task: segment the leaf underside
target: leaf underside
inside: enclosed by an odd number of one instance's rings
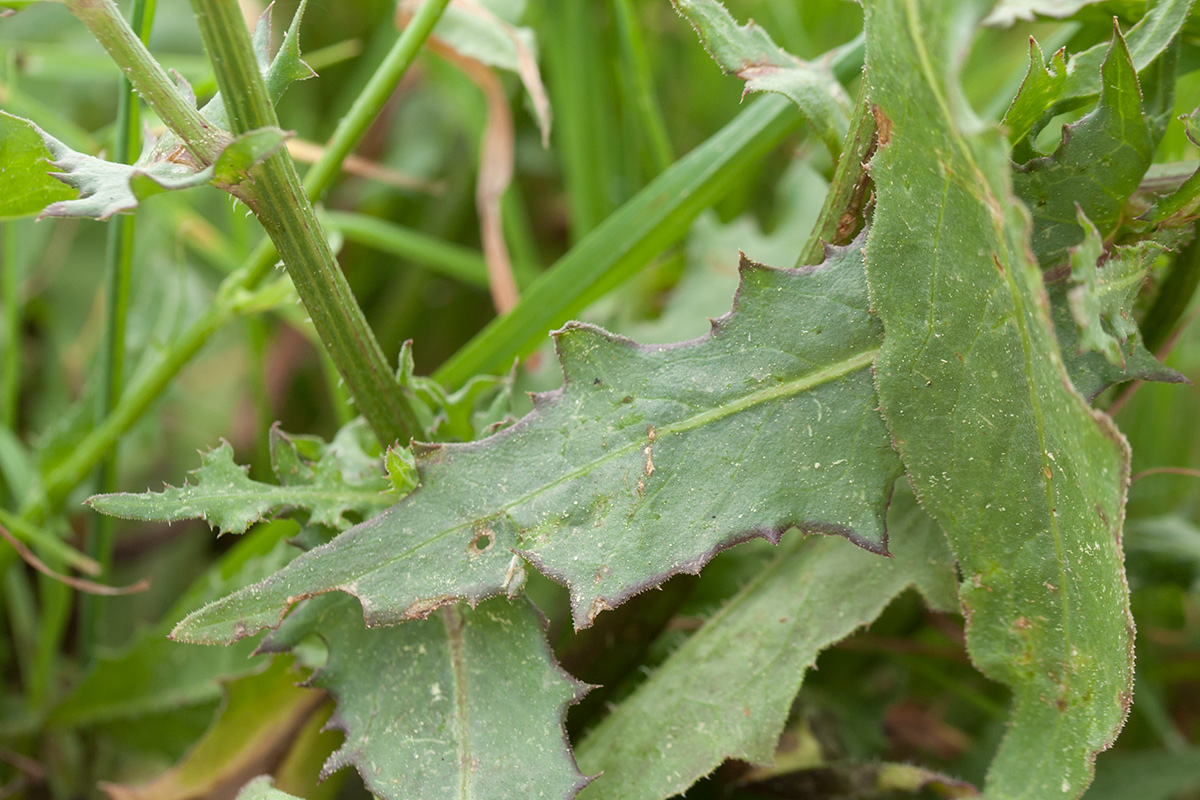
[[[980,126],[963,106],[956,80],[957,59],[984,9],[982,2],[943,3],[938,0],[876,0],[867,3],[867,74],[881,134],[872,169],[878,200],[866,257],[872,302],[887,332],[876,370],[881,406],[917,495],[946,532],[965,577],[959,593],[969,622],[968,651],[984,673],[1014,688],[1011,724],[990,771],[985,793],[988,798],[1079,797],[1090,781],[1095,753],[1109,746],[1126,717],[1131,697],[1133,632],[1120,543],[1128,469],[1128,447],[1107,416],[1092,412],[1070,384],[1052,332],[1040,270],[1029,256],[1030,216],[1012,196],[1007,146],[999,131]]]
[[[428,619],[380,629],[365,629],[356,601],[340,594],[311,599],[263,644],[266,651],[289,649],[313,633],[322,637],[328,649],[328,661],[308,683],[333,693],[338,707],[329,724],[347,734],[344,744],[324,765],[322,777],[353,764],[373,794],[385,800],[478,798],[523,800],[530,797],[573,798],[587,782],[574,763],[562,724],[566,709],[588,689],[561,670],[547,647],[543,619],[528,600],[497,598],[472,609],[463,606],[447,607]]]
[[[278,623],[288,606],[305,597],[339,589],[360,598],[369,625],[419,618],[453,599],[477,600],[518,589],[523,558],[569,588],[576,627],[585,627],[600,612],[676,573],[695,572],[721,549],[757,535],[775,541],[788,528],[843,535],[867,549],[886,552],[885,508],[899,465],[877,410],[870,370],[879,343],[880,327],[868,310],[860,246],[829,251],[823,265],[796,270],[767,268],[745,263],[735,309],[698,340],[675,345],[641,346],[586,325],[570,325],[555,335],[566,381],[560,390],[535,397],[535,410],[520,422],[480,442],[422,447],[417,460],[422,485],[393,508],[302,556],[269,580],[203,609],[185,620],[172,635],[182,640],[225,643]]]

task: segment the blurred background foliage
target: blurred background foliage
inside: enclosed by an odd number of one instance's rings
[[[165,641],[165,631],[246,561],[266,570],[295,522],[262,523],[249,536],[215,538],[203,523],[118,524],[114,585],[149,577],[148,592],[101,600],[100,669],[81,663],[68,625],[41,703],[30,704],[22,654],[38,647],[38,608],[22,607],[20,586],[39,580],[20,563],[8,568],[0,652],[0,797],[100,797],[97,781],[143,783],[192,753],[193,770],[145,797],[219,798],[267,763],[281,786],[310,799],[367,796],[356,775],[345,769],[317,789],[314,778],[341,734],[317,732],[328,708],[296,718],[288,663],[246,658],[248,649],[199,648]],[[500,4],[534,31],[555,121],[547,150],[516,75],[501,74],[515,120],[515,177],[503,200],[505,234],[518,284],[528,283],[647,182],[738,114],[741,83],[720,73],[666,0],[506,0]],[[824,653],[803,687],[781,748],[781,764],[801,764],[790,782],[729,763],[688,797],[867,797],[840,764],[911,760],[979,784],[1005,725],[1007,696],[972,670],[962,647],[962,617],[932,612],[910,591],[871,627]],[[1200,795],[1200,479],[1157,473],[1133,484],[1125,539],[1138,635],[1137,688],[1132,715],[1114,751],[1101,756],[1091,797],[1151,800]],[[242,319],[228,326],[193,360],[120,444],[118,487],[130,491],[181,483],[200,451],[227,439],[255,477],[269,477],[268,432],[272,424],[330,439],[352,413],[297,308]],[[52,463],[89,429],[103,313],[105,225],[88,220],[4,222],[0,235],[19,290],[19,401],[12,427],[0,431],[0,497],[9,509],[21,500],[30,460]],[[819,211],[832,163],[820,143],[799,130],[696,220],[687,236],[587,310],[582,317],[642,341],[665,342],[701,335],[728,308],[736,283],[737,252],[772,265],[791,266]],[[419,59],[357,150],[373,175],[346,174],[325,199],[324,208],[386,220],[450,245],[470,270],[483,268],[474,191],[487,106],[477,86],[449,62],[428,53]],[[204,310],[221,278],[243,261],[259,238],[256,222],[213,188],[149,198],[138,211],[128,346],[132,376]],[[592,631],[571,634],[561,589],[535,576],[529,591],[551,619],[551,637],[564,664],[581,680],[606,685],[570,712],[568,728],[578,736],[762,565],[771,548],[758,541],[722,555],[699,577],[681,577],[602,618]],[[112,142],[119,72],[82,26],[50,2],[0,22],[0,107],[31,117],[76,149],[97,153]],[[429,374],[495,314],[486,286],[452,278],[423,244],[404,258],[342,234],[338,259],[391,361],[411,338],[418,373]],[[320,77],[294,85],[278,107],[282,124],[307,142],[323,142],[397,36],[394,4],[385,0],[312,0],[302,32],[303,50]],[[964,72],[968,96],[985,117],[999,118],[1025,73],[1028,37],[1074,51],[1109,39],[1113,13],[1129,23],[1145,12],[1144,2],[1101,2],[1070,23],[1031,23],[983,33]],[[1135,473],[1154,467],[1200,467],[1200,394],[1195,386],[1148,384],[1122,400],[1115,419],[1132,443]],[[756,20],[789,52],[810,58],[851,39],[861,30],[861,10],[846,0],[728,0],[735,17]],[[150,45],[162,62],[187,77],[202,98],[216,89],[187,3],[159,3]],[[1197,15],[1182,49],[1176,112],[1188,113],[1200,102],[1200,23]],[[1185,326],[1166,362],[1200,384],[1200,326]],[[561,377],[546,347],[516,373],[520,389],[551,389]],[[1193,161],[1199,154],[1173,120],[1156,161]],[[74,541],[89,523],[85,484],[65,504]],[[297,3],[278,0],[275,19],[289,20]]]

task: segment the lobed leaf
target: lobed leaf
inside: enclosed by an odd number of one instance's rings
[[[301,0],[277,52],[272,56],[270,52],[272,3],[268,5],[259,18],[252,33],[252,43],[257,61],[263,76],[269,99],[273,105],[279,102],[289,85],[293,82],[313,77],[317,74],[302,60],[299,45],[299,29],[308,0]],[[199,112],[217,127],[228,129],[229,124],[222,97],[218,92]]]
[[[350,513],[365,519],[393,504],[395,497],[385,493],[388,485],[377,459],[370,456],[356,439],[362,433],[360,424],[343,429],[329,446],[315,437],[292,437],[273,427],[271,435],[272,464],[282,485],[273,485],[249,479],[246,468],[235,464],[232,447],[226,442],[201,456],[202,466],[191,473],[196,481],[158,493],[96,495],[87,502],[99,512],[129,519],[171,521],[202,518],[221,533],[244,533],[250,526],[270,514],[286,509],[307,510],[310,522],[339,530],[350,526]]]
[[[332,692],[338,705],[329,725],[345,732],[345,743],[324,765],[322,776],[354,764],[369,790],[384,800],[478,797],[499,800],[535,797],[572,799],[586,782],[572,758],[563,727],[566,708],[588,689],[559,668],[545,642],[545,625],[538,611],[526,600],[494,599],[472,610],[461,606],[444,609],[431,619],[383,629],[364,629],[356,602],[342,595],[310,600],[263,644],[268,652],[296,647],[306,636],[317,634],[328,647],[328,659],[308,684]]]
[[[1084,231],[1084,241],[1070,252],[1071,280],[1075,285],[1068,293],[1069,305],[1079,333],[1079,350],[1102,352],[1110,363],[1124,367],[1122,344],[1138,333],[1137,323],[1133,318],[1133,304],[1150,268],[1164,248],[1149,241],[1130,246],[1116,248],[1101,268],[1098,263],[1103,255],[1103,243],[1099,233],[1081,209],[1078,220]]]
[[[1048,76],[1053,90],[1047,90],[1047,77],[1039,48],[1031,47],[1031,64],[1029,74],[1005,115],[1004,122],[1010,141],[1016,144],[1033,138],[1054,116],[1086,104],[1101,91],[1101,64],[1106,58],[1109,48],[1100,44],[1074,55],[1064,64],[1061,58],[1055,58],[1056,70]],[[1152,8],[1125,36],[1135,71],[1140,74],[1161,56],[1178,34],[1186,21],[1194,0],[1163,0]],[[1038,58],[1033,60],[1036,49]]]
[[[47,173],[47,164],[52,155],[39,128],[29,121],[0,110],[0,168],[4,177],[4,192],[0,194],[0,220],[36,215],[49,205],[70,199],[77,193]]]
[[[735,75],[745,81],[745,93],[761,91],[780,93],[795,104],[835,157],[839,154],[847,130],[850,101],[827,63],[802,61],[778,47],[766,32],[752,21],[739,26],[719,0],[671,0],[675,9],[691,23],[710,55],[726,74]]]
[[[1155,145],[1151,127],[1142,112],[1142,99],[1135,69],[1120,30],[1114,27],[1113,38],[1101,71],[1101,89],[1097,107],[1075,124],[1064,127],[1060,146],[1052,155],[1032,160],[1016,169],[1013,179],[1014,190],[1032,211],[1034,226],[1032,244],[1034,252],[1045,270],[1066,258],[1068,248],[1079,243],[1084,236],[1077,217],[1078,207],[1098,229],[1102,239],[1111,236],[1120,224],[1125,204],[1137,188],[1152,161]]]
[[[1041,273],[1029,253],[1030,217],[1012,193],[1007,146],[998,130],[983,127],[965,109],[957,81],[958,59],[986,5],[977,1],[949,4],[934,0],[873,0],[866,5],[869,90],[879,125],[879,148],[872,163],[877,205],[866,258],[873,307],[884,321],[885,339],[875,371],[882,409],[917,495],[946,532],[965,578],[959,592],[968,621],[968,651],[982,672],[1013,687],[1011,725],[988,774],[987,798],[1079,797],[1091,780],[1095,753],[1111,745],[1127,714],[1132,692],[1133,627],[1120,543],[1129,465],[1128,446],[1107,415],[1090,410],[1068,380],[1051,327]]]
[[[893,559],[882,559],[832,538],[788,540],[775,560],[712,617],[628,698],[622,702],[580,742],[576,756],[585,773],[602,773],[580,796],[589,800],[655,800],[682,792],[727,759],[769,764],[804,676],[820,651],[874,620],[892,598],[912,584],[941,608],[954,607],[956,576],[953,559],[935,522],[919,508],[911,494],[898,492],[889,515]]]
[[[1052,321],[1068,374],[1075,388],[1090,402],[1104,389],[1114,384],[1137,379],[1173,383],[1188,382],[1183,375],[1159,362],[1146,348],[1132,313],[1138,291],[1155,259],[1165,248],[1153,240],[1144,240],[1132,245],[1113,247],[1107,259],[1098,232],[1080,211],[1080,222],[1085,231],[1084,241],[1070,252],[1072,270],[1069,281],[1048,286]]]
[[[757,535],[775,542],[787,528],[839,534],[870,550],[886,551],[884,511],[899,466],[877,412],[870,371],[881,333],[868,308],[860,245],[830,252],[822,265],[798,270],[765,268],[744,262],[735,309],[701,339],[676,345],[641,346],[586,325],[572,324],[555,335],[566,381],[559,391],[535,397],[535,410],[520,422],[480,442],[421,447],[417,455],[421,486],[390,510],[305,554],[267,581],[203,609],[183,622],[172,635],[191,642],[226,642],[278,623],[288,606],[305,597],[339,589],[359,598],[371,626],[418,618],[455,599],[477,600],[517,589],[523,559],[569,588],[576,627],[588,626],[599,612],[680,572],[696,572],[719,550]]]

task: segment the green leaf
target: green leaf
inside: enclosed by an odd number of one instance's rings
[[[238,794],[236,800],[301,800],[292,795],[285,793],[274,788],[273,780],[270,776],[264,775],[256,778],[247,783]]]
[[[317,74],[302,60],[299,47],[299,29],[308,0],[301,0],[279,48],[273,58],[270,53],[271,19],[273,4],[269,4],[258,20],[252,35],[252,42],[257,60],[265,81],[268,95],[272,104],[277,104],[292,82],[313,77]],[[218,92],[201,110],[201,115],[219,127],[229,129],[229,124],[223,100]]]
[[[1134,302],[1153,262],[1163,251],[1162,247],[1152,242],[1145,242],[1129,247],[1117,247],[1101,268],[1098,263],[1104,254],[1102,237],[1083,211],[1079,209],[1078,220],[1084,231],[1084,240],[1070,252],[1071,279],[1075,286],[1068,293],[1069,305],[1079,333],[1079,350],[1102,352],[1110,363],[1124,367],[1125,362],[1122,344],[1138,333],[1137,323],[1132,316]]]
[[[779,93],[791,100],[802,112],[815,133],[820,136],[835,157],[839,154],[848,126],[848,118],[851,102],[825,61],[805,62],[780,49],[764,30],[751,21],[740,27],[719,0],[671,0],[674,8],[692,24],[709,54],[725,73],[735,75],[745,81],[747,92],[763,91]]]
[[[345,732],[346,742],[324,765],[323,776],[354,764],[370,792],[385,800],[477,797],[482,798],[573,797],[586,782],[574,764],[563,728],[564,711],[588,689],[559,668],[545,643],[545,623],[528,600],[494,599],[472,610],[461,606],[447,608],[429,619],[381,629],[364,629],[358,605],[349,597],[338,596],[311,600],[263,644],[269,652],[296,647],[307,635],[318,634],[328,648],[328,659],[308,684],[333,693],[338,707],[329,725]]]
[[[1146,348],[1132,314],[1138,291],[1155,259],[1164,248],[1150,239],[1129,246],[1115,246],[1101,267],[1104,250],[1098,233],[1081,211],[1079,220],[1085,231],[1084,241],[1070,251],[1072,283],[1058,283],[1048,287],[1053,325],[1069,376],[1076,388],[1089,402],[1110,385],[1137,379],[1173,383],[1187,382],[1183,375],[1159,362]]]
[[[1004,121],[1010,141],[1016,143],[1033,138],[1054,116],[1086,104],[1101,91],[1101,65],[1110,49],[1101,43],[1075,55],[1065,64],[1065,73],[1060,59],[1056,75],[1050,77],[1055,89],[1047,92],[1045,75],[1039,75],[1031,52],[1030,74],[1011,104]],[[1134,68],[1139,74],[1152,64],[1169,46],[1185,23],[1194,0],[1161,0],[1125,36]]]
[[[1090,782],[1095,753],[1109,746],[1126,717],[1131,697],[1133,632],[1120,540],[1128,472],[1128,445],[1107,416],[1091,410],[1070,385],[1051,329],[1041,273],[1028,254],[1029,216],[1011,192],[1007,146],[999,131],[981,126],[962,105],[956,61],[984,9],[980,1],[948,4],[935,0],[875,0],[866,4],[869,91],[880,123],[880,145],[871,167],[876,187],[876,211],[866,254],[872,304],[884,323],[885,337],[876,371],[881,407],[917,495],[946,532],[964,577],[959,593],[969,621],[968,648],[982,672],[1014,689],[1011,723],[987,778],[987,798],[1078,797]]]
[[[1069,288],[1064,283],[1048,287],[1053,325],[1069,377],[1078,392],[1091,403],[1105,389],[1116,384],[1137,380],[1171,383],[1187,383],[1187,378],[1175,370],[1161,363],[1146,347],[1140,333],[1122,343],[1123,366],[1111,364],[1103,354],[1092,351],[1080,352],[1077,326],[1067,295]]]
[[[47,173],[51,154],[39,128],[29,121],[0,111],[0,168],[4,177],[4,190],[0,195],[0,220],[40,214],[46,206],[69,200],[78,193]]]
[[[295,134],[273,127],[268,127],[249,131],[235,138],[221,153],[214,164],[213,183],[228,190],[247,180],[250,170],[285,146],[287,140]]]
[[[1002,121],[1011,141],[1015,144],[1025,141],[1025,137],[1041,118],[1047,108],[1051,107],[1062,93],[1067,77],[1067,67],[1065,61],[1065,47],[1052,54],[1050,66],[1046,64],[1044,53],[1036,40],[1030,37],[1030,66],[1017,94]]]
[[[1185,225],[1200,215],[1200,169],[1190,176],[1174,191],[1157,199],[1152,207],[1139,218],[1161,227],[1177,227]],[[1179,117],[1184,123],[1186,137],[1195,145],[1200,139],[1200,107],[1189,114]]]
[[[1012,181],[1017,195],[1031,208],[1034,223],[1033,250],[1043,268],[1050,268],[1066,257],[1068,248],[1079,243],[1083,237],[1076,211],[1077,205],[1096,226],[1104,239],[1114,234],[1126,203],[1138,186],[1152,160],[1155,146],[1150,126],[1143,115],[1141,94],[1129,50],[1117,29],[1102,68],[1101,93],[1096,108],[1078,122],[1064,129],[1061,143],[1054,154],[1028,162],[1017,169]]]
[[[602,773],[581,795],[589,800],[655,800],[681,792],[727,759],[769,764],[804,676],[820,651],[874,620],[891,599],[914,583],[941,608],[954,607],[956,575],[953,560],[940,529],[907,492],[898,491],[888,515],[893,559],[882,559],[833,538],[788,539],[777,558],[714,615],[645,682],[584,738],[576,753],[584,773]]]
[[[523,558],[570,589],[574,624],[584,628],[601,612],[677,573],[698,571],[717,551],[757,535],[775,542],[788,527],[842,535],[871,550],[885,551],[884,510],[898,466],[876,408],[870,369],[880,330],[869,312],[859,244],[829,252],[823,265],[799,270],[764,268],[745,262],[734,312],[715,322],[710,335],[683,344],[641,346],[587,325],[571,324],[555,335],[566,382],[557,392],[535,396],[535,411],[518,423],[481,442],[423,447],[417,452],[422,485],[394,508],[304,555],[264,583],[225,599],[186,619],[172,635],[191,642],[224,642],[277,623],[289,606],[304,597],[340,589],[361,599],[369,624],[390,624],[420,617],[456,598],[473,601],[513,590]]]
[[[315,437],[292,437],[274,428],[271,435],[272,462],[282,486],[254,481],[247,476],[247,468],[235,464],[233,448],[226,442],[201,456],[202,466],[191,473],[196,480],[179,488],[171,487],[160,493],[96,495],[87,502],[99,512],[129,519],[171,521],[202,518],[221,533],[242,533],[269,514],[286,509],[299,509],[309,512],[309,522],[341,530],[352,524],[347,514],[356,514],[360,519],[369,517],[394,503],[394,497],[385,493],[388,487],[377,459],[368,456],[360,440],[364,432],[361,422],[349,425],[328,445]]]

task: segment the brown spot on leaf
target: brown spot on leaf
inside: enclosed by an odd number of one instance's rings
[[[872,105],[872,113],[875,121],[877,134],[877,143],[880,148],[885,147],[889,144],[892,133],[892,123],[889,117],[885,113],[879,105]]]

